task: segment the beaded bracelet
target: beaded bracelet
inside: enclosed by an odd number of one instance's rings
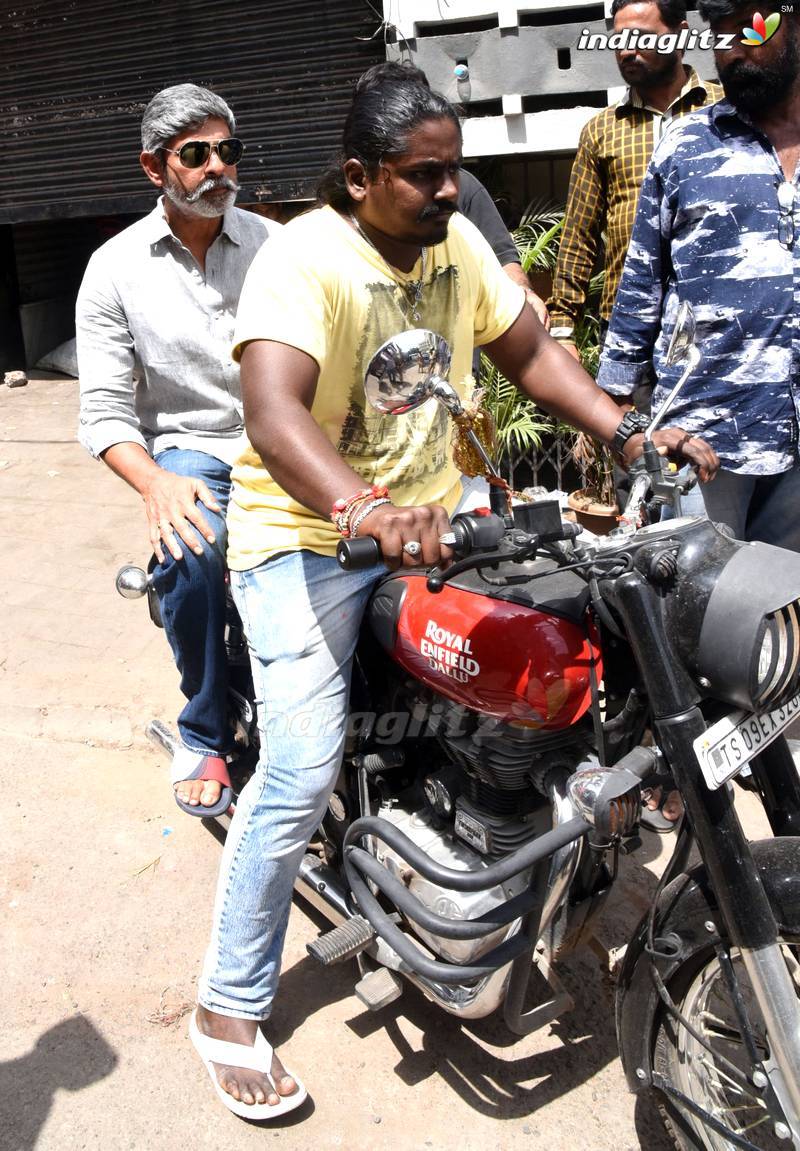
[[[349,497],[337,499],[333,505],[330,517],[337,529],[343,537],[348,538],[350,534],[350,520],[358,504],[367,499],[388,499],[389,494],[386,486],[373,485],[360,490]]]
[[[387,497],[382,497],[367,502],[361,506],[358,512],[350,523],[349,528],[350,537],[355,538],[357,534],[357,530],[363,520],[377,507],[386,504],[390,504],[393,502]]]

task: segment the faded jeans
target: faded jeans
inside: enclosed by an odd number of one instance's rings
[[[183,745],[206,756],[228,751],[231,738],[227,715],[228,663],[224,640],[226,618],[225,558],[227,538],[225,517],[230,491],[230,466],[204,452],[169,447],[154,458],[159,466],[175,474],[200,478],[207,484],[222,509],[221,513],[214,513],[202,504],[197,505],[216,536],[213,546],[201,538],[203,553],[199,557],[182,544],[183,559],[177,561],[165,550],[164,564],[154,563],[152,571],[165,631],[181,676],[181,690],[188,700],[178,719],[178,727]]]
[[[205,1008],[224,1015],[260,1020],[269,1017],[277,986],[295,879],[308,842],[322,818],[342,762],[352,662],[361,622],[372,588],[386,571],[382,566],[364,571],[343,572],[335,558],[304,551],[280,554],[251,570],[231,573],[231,584],[250,647],[261,741],[259,766],[240,796],[225,845],[216,896],[213,931],[199,988],[199,1001]]]

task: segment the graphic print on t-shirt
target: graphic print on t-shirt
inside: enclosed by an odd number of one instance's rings
[[[404,483],[424,482],[447,466],[447,452],[450,439],[447,414],[437,402],[432,400],[405,416],[382,416],[367,404],[363,383],[372,356],[383,343],[411,327],[405,293],[399,285],[376,282],[365,286],[370,299],[363,335],[358,348],[350,390],[349,403],[337,450],[349,459],[366,482],[374,482],[375,475],[402,477]],[[436,268],[432,281],[425,284],[419,306],[421,318],[414,326],[429,329],[444,337],[452,347],[459,300],[457,267]]]

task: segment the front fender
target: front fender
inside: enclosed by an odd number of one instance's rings
[[[658,940],[668,940],[665,949],[675,953],[655,960],[657,968],[666,986],[684,964],[697,962],[725,937],[725,927],[719,921],[717,904],[704,867],[699,865],[688,872],[680,874],[662,892],[657,905],[654,937],[659,951]],[[619,976],[616,999],[616,1024],[619,1053],[630,1090],[636,1092],[650,1086],[652,1081],[652,1056],[661,1010],[661,1002],[650,972],[650,956],[645,952],[648,916],[644,917],[628,947]],[[753,842],[750,848],[779,927],[785,933],[800,933],[800,838],[782,837]]]

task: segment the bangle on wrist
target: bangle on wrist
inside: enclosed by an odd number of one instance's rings
[[[382,505],[393,503],[387,496],[375,499],[369,500],[361,506],[349,525],[349,530],[350,538],[356,538],[358,529],[363,520],[376,508]]]
[[[389,497],[388,489],[384,486],[374,484],[362,489],[348,497],[341,497],[334,502],[330,515],[330,519],[344,538],[348,538],[350,534],[350,521],[358,505],[366,499],[384,499]]]

